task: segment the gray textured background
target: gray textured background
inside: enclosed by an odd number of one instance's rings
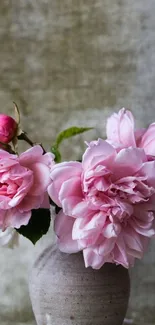
[[[21,108],[22,116],[22,124],[35,141],[42,141],[48,149],[58,131],[72,125],[96,126],[96,131],[92,131],[85,137],[89,139],[104,135],[105,118],[113,111],[123,106],[131,108],[135,115],[138,125],[144,126],[155,119],[155,19],[155,0],[38,0],[0,0],[0,95],[1,111],[11,114],[12,100],[16,101]],[[50,232],[45,239],[38,244],[35,251],[27,240],[21,238],[21,246],[16,250],[12,251],[0,249],[0,325],[34,325],[35,323],[30,304],[27,285],[28,269],[33,261],[36,250],[41,248],[52,236]],[[132,272],[132,291],[128,316],[133,318],[136,324],[155,325],[155,243],[152,242],[149,252],[142,262],[138,262]],[[83,147],[83,136],[73,140],[74,147],[67,141],[62,149],[64,158],[78,157]]]

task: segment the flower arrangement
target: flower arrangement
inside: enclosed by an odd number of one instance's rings
[[[107,262],[120,264],[126,268],[134,265],[135,258],[141,259],[146,251],[150,238],[155,235],[155,219],[154,215],[155,205],[155,122],[146,129],[135,129],[133,116],[131,112],[123,108],[108,119],[106,128],[107,134],[107,139],[98,139],[86,144],[86,149],[80,161],[69,161],[61,162],[61,157],[59,146],[63,140],[91,129],[72,127],[59,134],[50,152],[46,152],[41,144],[34,144],[21,128],[19,110],[15,103],[16,120],[4,114],[0,114],[0,226],[1,230],[0,241],[4,245],[9,243],[17,232],[27,237],[34,243],[47,232],[50,224],[50,204],[54,205],[56,213],[54,224],[54,230],[57,237],[58,248],[63,252],[72,253],[83,252],[85,266],[99,269]],[[22,140],[28,142],[31,148],[24,152],[18,154],[18,142]]]

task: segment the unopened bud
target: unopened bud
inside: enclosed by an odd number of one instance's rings
[[[0,142],[6,144],[7,144],[12,141],[12,139],[16,136],[18,125],[16,121],[11,117],[4,114],[0,114]]]

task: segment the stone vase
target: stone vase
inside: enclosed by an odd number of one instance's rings
[[[107,263],[99,270],[95,270],[91,268],[85,268],[82,253],[70,254],[61,253],[55,245],[53,245],[44,250],[37,259],[33,266],[30,276],[29,287],[31,300],[34,313],[36,319],[37,325],[122,325],[127,309],[128,303],[130,283],[128,271],[121,266],[117,266],[113,264]]]

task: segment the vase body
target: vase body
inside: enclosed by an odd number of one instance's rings
[[[37,323],[37,325],[122,325],[125,314],[127,309],[129,294],[130,283],[129,278],[128,271],[121,266],[107,263],[99,270],[94,270],[91,268],[85,268],[82,253],[70,254],[61,253],[56,246],[53,245],[44,250],[42,254],[37,259],[33,266],[30,276],[29,287],[31,300],[33,309]]]

